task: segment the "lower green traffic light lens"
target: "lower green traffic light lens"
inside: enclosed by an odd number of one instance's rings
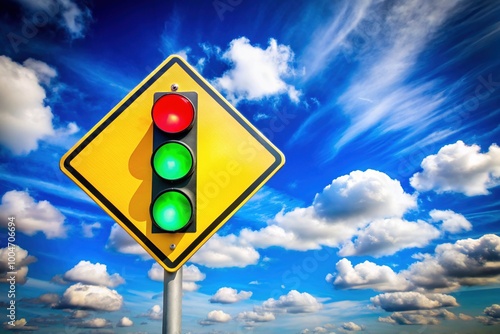
[[[157,197],[154,202],[152,208],[152,218],[159,228],[169,232],[175,232],[184,228],[190,221],[193,209],[190,201],[186,195],[178,191],[171,191],[173,190],[164,192]]]
[[[193,157],[189,149],[181,143],[175,142],[167,142],[167,143],[159,147],[154,154],[153,159],[153,167],[157,174],[164,179],[172,181],[179,180],[188,176],[192,170],[193,166]]]

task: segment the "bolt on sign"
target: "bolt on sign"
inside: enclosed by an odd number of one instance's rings
[[[121,101],[62,157],[59,168],[80,187],[145,249],[166,271],[175,272],[254,194],[282,167],[285,161],[284,155],[247,120],[193,68],[180,57],[173,55],[163,62]]]

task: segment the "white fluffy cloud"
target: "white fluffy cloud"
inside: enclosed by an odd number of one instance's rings
[[[295,87],[286,83],[285,80],[293,75],[294,71],[291,64],[294,56],[290,47],[280,44],[274,39],[269,39],[269,45],[265,50],[257,46],[252,46],[247,38],[241,37],[231,41],[229,49],[222,54],[222,58],[233,67],[224,73],[222,77],[216,78],[213,82],[216,87],[226,94],[228,100],[235,104],[242,100],[257,100],[276,95],[287,94],[292,102],[297,103],[301,94]]]
[[[389,267],[384,265],[380,266],[368,261],[358,264],[353,267],[351,262],[346,259],[342,259],[336,263],[336,275],[332,277],[334,287],[341,289],[372,289],[380,291],[400,291],[408,289],[409,284],[408,280],[397,274]]]
[[[21,318],[14,321],[13,326],[9,325],[8,322],[4,322],[4,329],[13,331],[14,332],[26,331],[30,332],[37,331],[39,328],[36,326],[29,326],[28,323],[25,318]]]
[[[488,326],[500,324],[500,305],[498,304],[493,304],[490,306],[485,308],[483,312],[486,316],[480,316],[476,317],[478,321]]]
[[[206,275],[199,270],[199,268],[194,265],[188,265],[183,267],[182,286],[183,291],[194,291],[198,290],[200,286],[196,282],[202,281],[205,279]],[[153,280],[163,282],[164,278],[164,270],[156,261],[148,272],[148,277]]]
[[[220,310],[213,310],[208,313],[206,319],[203,320],[199,322],[201,325],[205,326],[212,325],[216,323],[225,323],[231,320],[232,318],[230,315]]]
[[[47,21],[56,24],[68,32],[71,38],[75,39],[84,37],[86,29],[92,18],[90,9],[84,5],[80,5],[76,2],[72,0],[46,0],[42,1],[36,0],[17,0],[30,14],[34,13],[38,13],[40,17],[45,17]]]
[[[42,84],[48,84],[56,75],[56,71],[45,63],[32,59],[26,60],[23,64],[19,64],[4,56],[0,56],[0,143],[16,155],[24,155],[38,148],[39,141],[73,134],[79,130],[78,126],[74,123],[70,123],[67,128],[54,129],[53,121],[53,115],[50,107],[45,104],[46,92]]]
[[[433,190],[438,193],[449,192],[455,192],[462,193],[468,196],[485,195],[489,193],[488,189],[496,186],[500,184],[500,148],[495,144],[490,145],[488,153],[480,153],[481,148],[477,145],[468,146],[461,141],[458,141],[454,144],[447,145],[441,148],[437,154],[428,156],[422,161],[421,166],[424,171],[414,174],[410,181],[411,185],[416,189],[420,191],[426,191]]]
[[[44,62],[30,58],[23,62],[23,66],[28,69],[33,71],[39,82],[46,85],[50,84],[51,80],[57,76],[57,71]]]
[[[207,316],[207,320],[215,322],[228,322],[230,319],[231,321],[231,316],[228,314],[222,311],[218,310],[213,310],[215,311],[210,311]]]
[[[200,271],[198,267],[194,265],[188,265],[183,267],[183,280],[188,281],[196,282],[199,281],[203,281],[206,277],[206,275]]]
[[[163,282],[164,278],[164,268],[156,262],[152,264],[152,266],[148,272],[148,276],[151,280],[156,281]]]
[[[469,231],[472,229],[472,225],[463,215],[456,213],[451,210],[432,210],[429,214],[434,222],[442,222],[441,227],[442,230],[451,233],[459,233],[463,231]]]
[[[377,220],[371,223],[357,233],[354,241],[350,241],[343,245],[339,252],[340,256],[367,255],[378,257],[387,255],[391,255],[403,249],[426,246],[432,240],[440,236],[440,231],[430,224],[423,221],[411,222],[398,218],[390,218],[392,219]]]
[[[50,107],[46,106],[44,102],[46,95],[44,88],[40,84],[36,72],[31,68],[17,63],[5,56],[0,56],[0,143],[12,151],[16,155],[26,154],[33,150],[37,149],[39,140],[54,134],[54,129],[52,123],[53,116]]]
[[[341,327],[343,329],[346,331],[362,331],[363,329],[364,328],[360,326],[353,322],[345,322],[347,323],[343,323]]]
[[[198,267],[194,265],[186,265],[188,266],[184,266],[183,273],[182,285],[182,289],[185,291],[194,291],[198,290],[200,286],[195,282],[198,282],[203,281],[206,277],[206,275],[200,271]]]
[[[93,238],[94,236],[94,230],[97,230],[101,228],[103,226],[98,222],[97,222],[90,224],[82,223],[82,229],[83,237],[88,238]]]
[[[278,299],[271,298],[263,302],[262,306],[255,309],[255,311],[270,312],[275,313],[288,313],[292,314],[305,313],[313,313],[318,311],[322,308],[322,304],[314,297],[308,293],[301,293],[295,290],[291,290],[288,294],[280,296]]]
[[[463,313],[459,313],[458,318],[461,320],[466,321],[470,321],[474,319],[475,318],[471,316]]]
[[[243,290],[239,292],[235,289],[228,287],[222,287],[209,299],[210,303],[214,303],[229,304],[238,302],[249,298],[252,296],[252,292],[248,291],[243,291]]]
[[[417,207],[415,196],[405,193],[398,181],[381,172],[373,170],[354,171],[349,174],[337,178],[320,193],[316,195],[311,206],[304,208],[296,208],[291,211],[278,213],[268,226],[256,231],[243,229],[239,235],[242,242],[261,248],[272,246],[280,246],[287,249],[302,250],[319,249],[323,246],[336,247],[350,239],[355,235],[359,228],[362,228],[374,220],[388,218],[399,218],[407,211]],[[398,250],[393,247],[392,252]],[[398,248],[403,245],[397,244]]]
[[[276,215],[274,219],[273,224],[257,230],[252,230],[245,228],[240,232],[239,238],[243,242],[258,248],[265,248],[273,246],[277,246],[293,250],[301,250],[320,249],[322,244],[334,246],[341,240],[347,238],[354,232],[355,228],[338,229],[333,235],[327,221],[316,216],[313,207],[306,208],[297,208],[290,212],[285,213],[281,212]]]
[[[354,268],[348,259],[342,259],[336,263],[336,273],[327,275],[327,281],[332,282],[336,288],[345,289],[372,289],[386,292],[393,291],[416,290],[424,292],[445,292],[457,290],[462,286],[477,286],[500,283],[500,237],[492,234],[488,234],[476,239],[466,239],[458,240],[453,244],[449,243],[438,245],[435,250],[434,254],[419,254],[419,261],[415,262],[408,268],[397,273],[387,266],[380,266],[368,261],[358,264]]]
[[[111,229],[110,235],[107,242],[106,247],[117,251],[121,253],[128,254],[138,255],[145,259],[150,259],[150,255],[145,251],[143,247],[132,238],[122,227],[115,223]]]
[[[89,319],[81,322],[78,326],[78,327],[85,328],[103,328],[112,327],[112,325],[110,321],[103,318],[92,318],[94,319]]]
[[[87,311],[81,310],[76,310],[74,311],[73,311],[70,317],[72,319],[80,319],[88,317],[91,314]]]
[[[155,305],[152,307],[143,315],[151,320],[162,320],[163,314],[162,307],[161,309],[160,305]]]
[[[318,334],[325,333],[334,334],[336,333],[332,331],[335,327],[335,326],[331,324],[326,324],[322,326],[317,326],[313,329],[311,329],[311,330],[307,328],[301,331],[300,334]]]
[[[498,304],[494,304],[484,309],[484,314],[494,318],[500,319],[500,305]]]
[[[457,319],[456,315],[449,311],[445,309],[438,309],[434,310],[423,310],[403,312],[396,312],[387,317],[379,317],[378,321],[386,323],[404,325],[435,325],[439,324],[441,319],[451,320],[455,320]]]
[[[189,261],[212,268],[233,267],[245,267],[258,262],[260,255],[252,246],[242,244],[241,240],[234,235],[218,236],[220,235],[216,234],[210,238],[207,243],[200,248]]]
[[[15,265],[14,270],[10,268],[8,259],[9,259],[11,251],[8,247],[2,248],[0,250],[0,282],[5,284],[10,277],[9,272],[16,271],[16,284],[23,284],[27,282],[28,265],[36,261],[36,258],[28,254],[28,252],[19,246],[15,246],[15,249],[13,249],[15,256]]]
[[[399,181],[392,179],[384,173],[374,170],[370,170],[363,171],[353,171],[349,175],[345,175],[333,180],[331,184],[324,188],[323,192],[316,195],[313,205],[318,216],[337,219],[345,219],[370,220],[378,218],[400,217],[408,210],[416,207],[416,198],[404,192]]]
[[[80,261],[77,265],[68,271],[63,275],[63,278],[68,281],[75,282],[79,282],[85,284],[97,285],[102,286],[112,287],[112,288],[125,283],[125,281],[119,274],[115,273],[111,275],[107,272],[107,265],[98,263],[94,264],[88,261]]]
[[[476,239],[469,238],[456,241],[454,244],[446,243],[437,246],[433,256],[425,256],[422,261],[417,262],[411,265],[404,275],[409,278],[415,286],[429,290],[454,290],[462,286],[468,286],[492,284],[496,284],[500,283],[500,237],[492,234],[488,234]]]
[[[238,313],[237,320],[245,322],[246,325],[252,325],[256,323],[273,321],[276,319],[274,314],[271,312],[262,312],[248,311]]]
[[[408,291],[406,292],[394,292],[381,294],[369,299],[373,304],[373,305],[381,308],[388,312],[418,310],[427,310],[445,307],[450,307],[459,306],[454,297],[443,294],[424,294],[412,291]]]
[[[59,308],[77,308],[101,311],[115,311],[121,309],[123,302],[123,297],[114,290],[111,290],[105,287],[100,286],[86,285],[78,283],[67,288],[62,297]]]
[[[24,233],[30,236],[34,235],[39,232],[43,232],[48,239],[58,238],[62,238],[66,237],[67,227],[64,225],[65,217],[61,212],[45,200],[37,202],[26,192],[13,190],[4,194],[0,206],[0,223],[2,227],[7,227],[8,223],[8,217],[15,217],[16,230]]]
[[[58,294],[52,293],[46,293],[39,296],[39,297],[33,300],[34,303],[38,303],[47,305],[51,307],[56,307],[60,300],[60,296]]]
[[[130,327],[134,324],[132,320],[127,317],[123,317],[118,321],[117,326],[118,327]]]

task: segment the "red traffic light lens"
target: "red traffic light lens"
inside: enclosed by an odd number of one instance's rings
[[[174,134],[188,130],[192,125],[194,120],[195,114],[193,105],[190,100],[183,96],[178,94],[166,94],[161,97],[153,104],[152,117],[155,124],[158,128],[167,133]]]

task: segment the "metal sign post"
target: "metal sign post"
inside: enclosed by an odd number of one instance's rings
[[[179,270],[173,273],[164,270],[164,284],[163,305],[162,334],[181,334],[182,306],[182,266]]]

